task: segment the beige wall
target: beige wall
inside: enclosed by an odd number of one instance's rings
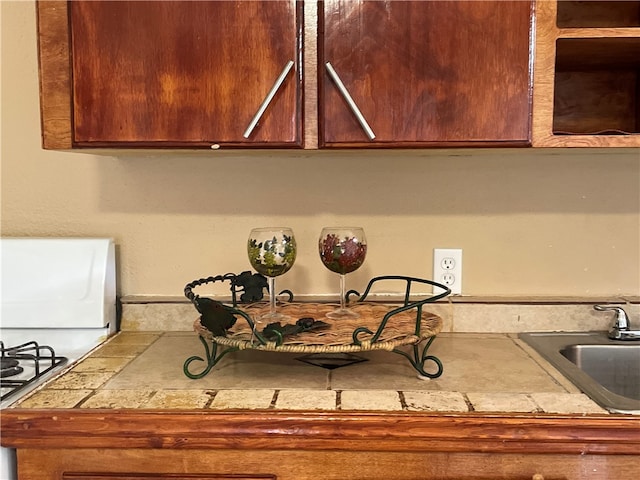
[[[181,295],[185,283],[201,276],[250,269],[244,249],[250,227],[277,224],[293,226],[300,247],[297,263],[277,284],[300,293],[335,293],[338,281],[321,266],[315,247],[321,226],[333,224],[358,224],[367,229],[369,252],[365,266],[349,278],[348,287],[360,288],[371,275],[398,273],[431,278],[433,247],[464,249],[464,295],[639,295],[640,289],[640,151],[636,150],[443,150],[332,152],[244,152],[78,153],[43,151],[40,146],[40,136],[34,2],[2,2],[2,218],[3,236],[112,236],[118,244],[121,295]]]

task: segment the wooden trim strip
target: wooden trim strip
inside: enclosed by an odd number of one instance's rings
[[[38,36],[40,96],[41,110],[42,145],[44,149],[72,149],[71,61],[69,43],[68,2],[58,1],[45,1],[41,0],[36,2]]]
[[[309,1],[305,0],[303,14],[304,21],[303,44],[303,63],[304,107],[303,111],[304,125],[304,141],[303,145],[304,149],[318,149],[318,88],[317,73],[318,43],[317,39],[318,33],[318,9],[317,0]]]
[[[564,416],[453,414],[410,413],[306,412],[258,411],[240,412],[133,410],[29,410],[9,409],[2,412],[2,446],[21,448],[56,448],[63,444],[69,448],[118,448],[125,444],[130,448],[169,448],[336,449],[354,451],[380,450],[409,452],[413,451],[557,453],[640,454],[640,417],[600,416]]]

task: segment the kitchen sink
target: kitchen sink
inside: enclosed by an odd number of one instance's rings
[[[608,390],[617,394],[634,399],[640,400],[640,344],[632,345],[627,344],[623,345],[571,345],[561,350],[561,354],[575,364],[584,372]]]
[[[579,332],[575,333],[555,332],[520,333],[519,337],[530,346],[587,395],[603,407],[612,412],[640,414],[640,342],[634,343],[609,339],[606,332]]]

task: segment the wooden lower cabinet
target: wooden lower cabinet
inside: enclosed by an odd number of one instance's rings
[[[499,479],[520,480],[537,478],[541,480],[616,479],[635,479],[640,468],[640,456],[591,455],[501,454],[426,452],[375,452],[256,450],[258,451],[222,450],[101,449],[53,450],[29,450],[19,452],[20,479],[39,480],[156,480],[164,479],[183,480],[254,480],[263,479],[296,480],[316,479],[329,480],[419,480],[495,480]]]
[[[161,410],[7,409],[2,411],[2,446],[17,449],[19,480],[208,480],[212,479],[345,480],[615,480],[637,479],[640,471],[640,417],[611,415],[569,416],[522,414],[441,414],[424,412],[262,411]]]

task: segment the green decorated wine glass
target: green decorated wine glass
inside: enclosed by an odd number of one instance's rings
[[[268,279],[268,284],[270,308],[269,312],[261,316],[260,319],[271,323],[285,320],[290,318],[276,311],[275,277],[282,275],[291,269],[296,259],[297,249],[294,234],[291,228],[285,227],[266,227],[252,229],[248,239],[247,248],[249,260],[253,268]]]
[[[367,250],[367,244],[363,228],[359,227],[324,227],[321,232],[319,239],[319,253],[323,264],[331,271],[340,274],[340,308],[326,314],[327,318],[340,319],[359,318],[359,314],[346,307],[346,297],[345,276],[359,268],[364,262]]]

